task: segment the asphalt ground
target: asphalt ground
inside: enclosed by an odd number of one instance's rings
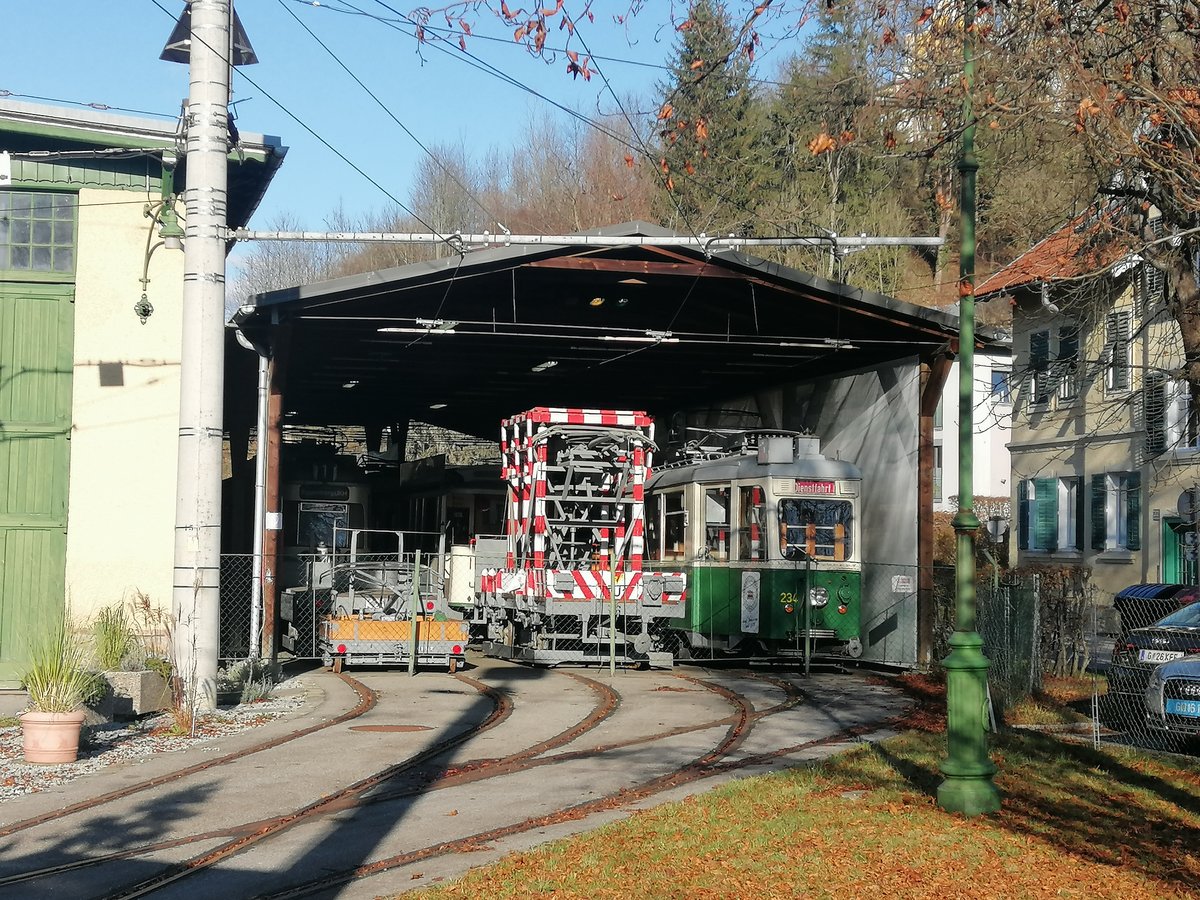
[[[347,673],[377,695],[373,708],[340,722],[361,700],[352,682],[330,673],[310,672],[307,700],[294,714],[205,747],[152,757],[0,804],[0,897],[77,898],[157,897],[377,897],[451,878],[510,853],[628,816],[633,811],[709,789],[725,781],[794,766],[891,733],[885,723],[907,707],[902,695],[879,679],[852,674],[685,668],[668,671],[533,668],[478,657],[459,677],[440,672],[357,670]],[[330,725],[264,749],[262,743],[322,724]],[[199,763],[218,761],[214,766],[174,777]],[[102,799],[115,790],[140,787],[126,796]]]

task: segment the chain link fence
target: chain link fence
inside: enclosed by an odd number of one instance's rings
[[[221,554],[220,575],[219,657],[222,663],[248,658],[251,644],[251,614],[253,590],[254,558],[252,554]]]
[[[989,663],[989,694],[993,722],[1020,721],[1024,726],[1071,734],[1096,744],[1115,743],[1156,750],[1196,748],[1195,734],[1200,731],[1200,604],[1188,608],[1196,593],[1176,586],[1144,585],[1131,587],[1112,600],[1098,596],[1085,571],[1077,567],[1041,568],[1003,572],[981,569],[977,586],[977,625]],[[944,659],[954,627],[955,579],[953,568],[935,569],[936,660]],[[1181,621],[1190,618],[1197,631],[1155,625],[1172,612]]]

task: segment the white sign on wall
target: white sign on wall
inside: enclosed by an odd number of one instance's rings
[[[915,586],[913,577],[909,575],[896,575],[891,578],[892,592],[895,594],[911,594],[915,590]]]

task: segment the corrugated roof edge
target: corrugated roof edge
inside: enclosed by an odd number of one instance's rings
[[[0,99],[0,135],[6,130],[38,134],[48,134],[60,139],[101,147],[115,145],[143,149],[173,149],[177,146],[175,120],[158,120],[85,108],[81,109]],[[239,131],[239,146],[229,154],[230,162],[239,162],[241,152],[263,164],[264,175],[258,188],[246,204],[245,214],[230,222],[232,227],[243,227],[253,215],[288,151],[278,136]]]
[[[95,143],[94,135],[143,138],[151,142],[173,145],[176,137],[175,119],[162,120],[85,108],[78,108],[38,104],[0,98],[0,131],[4,122],[19,123],[78,131],[80,142]],[[247,151],[284,156],[287,151],[278,136],[239,131],[241,141]]]
[[[556,254],[568,248],[567,244],[496,247],[468,252],[462,259],[452,258],[421,262],[267,292],[253,296],[234,316],[233,321],[239,324],[253,319],[258,309],[279,304],[317,298],[453,270],[474,269],[524,257]],[[767,274],[780,282],[789,282],[867,305],[872,305],[925,322],[950,333],[958,333],[958,313],[916,305],[885,295],[833,281],[757,257],[731,250],[714,252],[713,257],[755,275]],[[679,232],[642,221],[629,221],[576,232],[581,235],[664,237],[679,236]],[[1002,347],[1011,346],[1011,336],[1005,331],[979,327],[975,336],[984,344]],[[674,247],[674,251],[690,253],[700,259],[704,254],[697,248]]]

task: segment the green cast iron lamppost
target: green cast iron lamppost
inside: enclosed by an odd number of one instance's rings
[[[951,651],[943,663],[947,671],[947,755],[940,767],[945,779],[937,789],[937,803],[945,810],[973,816],[997,811],[1000,806],[999,792],[991,779],[997,769],[988,757],[985,718],[988,661],[982,652],[982,639],[976,630],[976,608],[974,536],[980,524],[973,510],[973,446],[974,284],[976,173],[978,165],[974,152],[975,127],[971,93],[974,86],[974,0],[964,0],[964,118],[963,149],[960,163],[961,185],[960,209],[961,217],[959,377],[959,510],[952,523],[956,533],[956,630],[950,639]]]

